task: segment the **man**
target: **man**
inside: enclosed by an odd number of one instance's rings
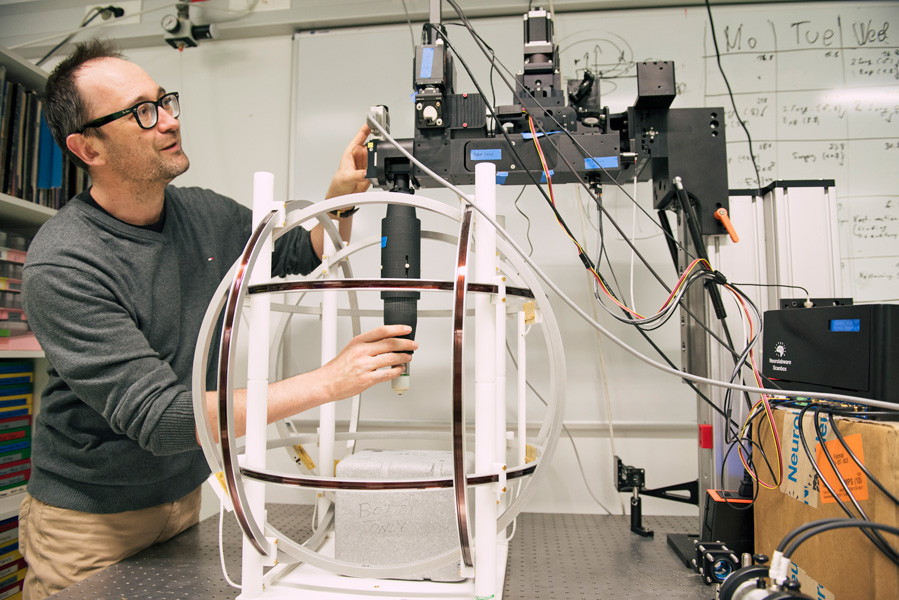
[[[250,236],[250,210],[207,190],[167,185],[190,165],[180,143],[178,95],[164,91],[143,69],[127,61],[105,42],[82,43],[50,76],[45,90],[45,114],[56,141],[90,172],[93,187],[76,197],[40,230],[30,248],[23,278],[23,300],[28,318],[50,364],[49,379],[34,428],[31,481],[20,511],[20,547],[28,565],[24,598],[38,600],[151,545],[168,539],[197,522],[201,486],[209,471],[197,442],[190,389],[190,374],[198,330],[211,295]],[[327,402],[347,398],[379,382],[397,378],[416,343],[395,337],[409,332],[406,326],[384,326],[354,338],[333,361],[314,371],[272,384],[269,395],[269,422],[281,419]],[[299,227],[278,241],[272,274],[307,273],[320,263],[322,234],[320,226],[310,233]],[[363,127],[345,151],[328,191],[328,197],[367,189],[361,165],[368,128]],[[246,395],[235,392],[236,427],[243,434]],[[341,234],[349,236],[350,218],[340,219]]]

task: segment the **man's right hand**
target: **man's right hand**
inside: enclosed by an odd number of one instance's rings
[[[418,349],[418,343],[413,340],[396,337],[411,333],[411,327],[404,325],[384,325],[356,336],[347,345],[335,358],[322,367],[329,380],[331,401],[350,397],[360,393],[375,384],[392,380],[404,373],[403,365],[411,361],[412,355],[407,353]]]
[[[335,358],[320,368],[269,384],[267,423],[291,417],[322,404],[351,397],[378,383],[392,380],[404,373],[404,365],[412,360],[412,355],[408,353],[419,348],[416,341],[397,337],[411,333],[411,327],[404,325],[389,325],[376,328],[353,338]],[[245,434],[247,394],[245,389],[233,390],[234,431],[236,438]],[[218,398],[216,392],[211,391],[206,394],[207,409],[213,431],[214,440],[218,442]]]

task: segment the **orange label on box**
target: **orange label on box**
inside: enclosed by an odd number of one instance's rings
[[[826,446],[840,475],[855,498],[860,501],[868,499],[868,492],[867,477],[852,458],[838,439],[826,442]],[[817,463],[826,480],[837,493],[840,500],[845,502],[849,501],[849,496],[824,453],[822,445],[818,444],[816,448]],[[864,458],[862,448],[861,434],[854,434],[844,437],[846,444],[859,461],[864,465]],[[822,483],[820,487],[821,499],[822,503],[836,503],[836,499]]]

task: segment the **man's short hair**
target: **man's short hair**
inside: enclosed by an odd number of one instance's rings
[[[58,145],[77,166],[87,169],[87,165],[67,148],[66,139],[69,135],[78,132],[89,119],[86,103],[80,94],[76,85],[76,78],[79,70],[89,61],[105,58],[125,58],[112,40],[94,40],[76,43],[74,51],[70,55],[57,65],[47,80],[43,97],[43,112],[52,134]],[[99,130],[91,129],[85,132],[104,137]]]

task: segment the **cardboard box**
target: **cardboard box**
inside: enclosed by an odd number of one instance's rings
[[[857,529],[841,529],[816,535],[800,546],[792,557],[791,571],[800,582],[803,593],[812,597],[839,600],[895,600],[899,595],[899,568],[888,559]],[[807,457],[800,440],[799,410],[778,409],[773,412],[783,454],[784,476],[778,490],[761,489],[755,508],[755,551],[770,556],[785,535],[802,524],[818,519],[847,517],[819,479]],[[867,469],[894,495],[899,496],[899,424],[886,422],[836,417],[839,431]],[[825,430],[824,441],[862,508],[872,521],[899,526],[899,508],[864,475],[844,450],[831,429],[829,421],[822,413]],[[806,413],[802,426],[808,445],[828,481],[847,505],[852,505],[820,448],[811,410]],[[775,442],[768,425],[756,426],[756,436],[776,471]],[[763,461],[758,456],[755,463],[763,480],[771,480]],[[884,533],[884,539],[899,550],[899,537]]]

